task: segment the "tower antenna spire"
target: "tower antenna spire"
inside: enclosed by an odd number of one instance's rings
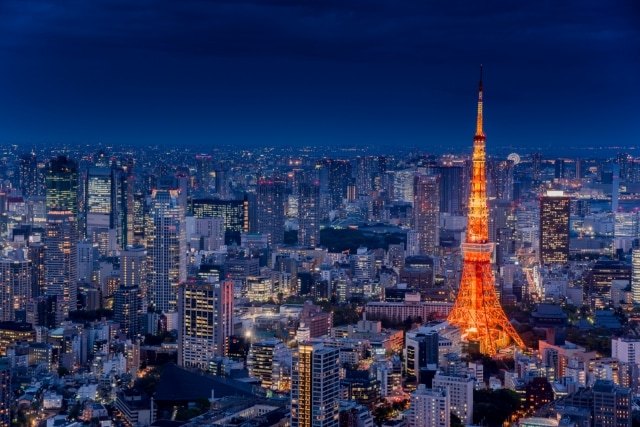
[[[480,75],[478,95],[477,118],[476,134],[474,135],[477,137],[484,137],[483,128],[483,66],[484,65],[480,64]]]

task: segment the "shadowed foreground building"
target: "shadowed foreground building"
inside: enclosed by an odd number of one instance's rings
[[[0,358],[0,427],[9,427],[11,424],[11,406],[13,401],[11,379],[12,374],[11,363],[8,358]]]

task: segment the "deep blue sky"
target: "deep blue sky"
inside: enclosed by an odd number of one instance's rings
[[[478,65],[484,63],[486,131],[488,147],[511,145],[522,152],[534,146],[636,146],[640,132],[640,2],[633,0],[470,1],[466,0],[228,0],[224,1],[168,0],[1,0],[0,13],[0,143],[80,142],[214,145],[305,144],[418,146],[429,152],[444,147],[469,148],[473,137]]]

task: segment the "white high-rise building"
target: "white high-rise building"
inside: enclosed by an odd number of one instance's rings
[[[449,427],[450,423],[450,415],[451,411],[449,395],[445,389],[429,389],[423,384],[419,384],[418,389],[410,395],[410,405],[409,414],[407,419],[409,427]]]
[[[337,427],[339,423],[339,348],[329,348],[320,343],[301,343],[294,352],[292,358],[291,381],[291,427]]]
[[[631,285],[632,299],[634,304],[640,304],[640,248],[635,248],[632,252],[632,272]]]
[[[446,390],[450,400],[451,411],[457,415],[464,424],[468,425],[472,424],[473,412],[473,392],[475,381],[473,377],[466,375],[448,375],[438,372],[435,376],[432,384],[434,389],[439,388]]]
[[[633,364],[640,366],[640,339],[617,337],[613,337],[611,340],[612,358],[614,358],[621,362]]]
[[[178,284],[186,280],[186,223],[184,209],[178,203],[179,190],[155,190],[152,196],[153,198],[148,220],[147,257],[147,262],[149,285],[149,301],[155,308],[164,312],[176,312]]]

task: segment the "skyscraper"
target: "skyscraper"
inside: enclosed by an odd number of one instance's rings
[[[56,296],[60,311],[64,317],[68,316],[69,312],[77,309],[78,255],[76,245],[77,241],[76,230],[76,218],[71,210],[64,210],[52,209],[47,213],[46,233],[44,237],[44,264],[46,295],[51,296]]]
[[[513,200],[513,188],[514,180],[513,176],[514,162],[510,160],[496,160],[488,163],[489,168],[488,169],[487,179],[488,183],[487,188],[487,193],[488,197],[500,200]]]
[[[147,251],[145,247],[141,245],[131,245],[121,252],[120,259],[120,284],[124,287],[139,287],[141,291],[141,295],[143,307],[146,307],[147,301]]]
[[[132,339],[139,335],[141,331],[141,318],[143,310],[142,301],[140,293],[140,287],[136,286],[121,286],[114,292],[114,321],[120,324],[121,331],[126,334],[127,338]]]
[[[541,197],[540,206],[540,262],[543,264],[563,264],[568,261],[569,251],[570,207],[570,197],[564,195],[563,191],[548,191],[546,195]]]
[[[225,243],[230,244],[233,242],[240,243],[240,235],[244,232],[249,232],[249,204],[246,196],[244,200],[225,200],[210,198],[203,198],[193,199],[191,203],[191,212],[195,218],[200,218],[219,217],[223,218],[225,238]]]
[[[15,321],[15,311],[25,309],[27,301],[30,299],[32,282],[31,277],[31,262],[25,259],[21,251],[12,251],[8,257],[0,257],[0,321]]]
[[[101,229],[106,230],[113,229],[115,226],[116,207],[114,197],[115,181],[114,170],[107,168],[89,168],[86,176],[85,209],[85,214],[86,236],[92,238],[94,231]]]
[[[432,176],[419,174],[414,177],[414,214],[413,229],[418,232],[418,243],[420,253],[426,255],[434,255],[439,247],[440,222],[440,178],[438,175]]]
[[[320,241],[320,199],[319,186],[312,183],[300,183],[299,188],[298,226],[298,246],[315,247],[319,245]]]
[[[350,162],[346,160],[323,159],[320,165],[327,170],[327,180],[330,204],[330,209],[340,209],[343,205],[343,201],[347,196],[347,188],[352,180],[352,167]]]
[[[233,280],[228,280],[221,282],[208,282],[201,279],[191,278],[180,284],[178,301],[180,325],[179,334],[179,365],[194,368],[207,369],[209,360],[217,356],[227,355],[227,340],[232,335],[233,325]]]
[[[638,305],[640,302],[640,248],[634,248],[632,251],[632,269],[631,288],[633,303]]]
[[[326,347],[322,344],[301,343],[294,352],[292,358],[291,423],[291,427],[338,427],[339,384],[339,349]]]
[[[30,242],[28,249],[28,254],[27,258],[31,261],[32,268],[31,275],[32,280],[31,289],[31,296],[34,298],[46,294],[45,264],[45,247],[43,242]]]
[[[34,152],[21,155],[19,161],[19,187],[23,195],[27,197],[39,195],[40,191],[40,184],[37,158]]]
[[[284,241],[284,227],[285,217],[284,212],[285,182],[281,179],[277,177],[275,178],[260,178],[257,191],[257,222],[258,232],[268,237],[269,244],[273,245],[282,244]]]
[[[45,178],[46,190],[46,201],[47,211],[54,209],[62,209],[70,211],[76,220],[78,216],[78,176],[76,163],[65,156],[59,156],[50,160],[47,165]]]
[[[118,247],[123,250],[129,245],[135,244],[134,237],[134,218],[135,210],[134,187],[134,177],[133,173],[134,163],[134,159],[127,159],[126,164],[116,171],[114,175],[116,179],[115,200],[116,212],[113,213],[113,218],[115,222],[113,226],[116,230]]]
[[[463,168],[459,166],[439,166],[436,170],[440,177],[440,212],[455,215],[460,215],[463,210],[463,195],[464,191],[463,172]]]
[[[159,310],[166,312],[176,312],[177,294],[178,284],[186,279],[186,223],[184,210],[178,203],[178,190],[154,190],[152,197],[152,202],[147,223],[147,261],[149,289],[149,303]]]
[[[199,186],[205,188],[203,189],[208,189],[210,183],[212,178],[212,171],[213,167],[212,162],[212,155],[208,154],[198,154],[195,156],[196,160],[196,179]]]
[[[455,303],[448,317],[448,321],[461,329],[463,339],[479,343],[482,354],[495,355],[500,347],[506,347],[512,340],[521,347],[525,347],[522,341],[504,313],[497,296],[491,265],[491,256],[494,246],[489,242],[488,229],[488,211],[486,189],[485,158],[485,136],[483,130],[483,90],[481,74],[479,90],[476,131],[474,141],[472,178],[469,202],[468,227],[466,241],[462,244],[463,256],[463,270],[459,288]]]

